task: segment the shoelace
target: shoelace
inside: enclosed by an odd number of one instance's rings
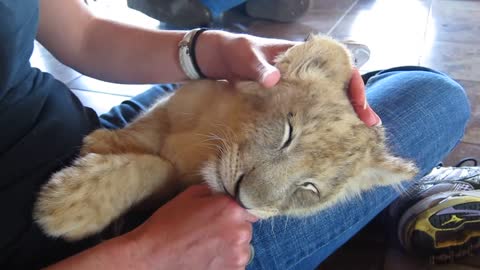
[[[455,166],[452,167],[461,167],[465,165],[465,163],[470,162],[474,163],[473,164],[473,166],[478,166],[478,162],[475,158],[471,157],[461,159]],[[437,167],[443,167],[443,162],[439,162],[437,165]]]
[[[478,162],[475,158],[469,157],[467,158],[465,158],[459,161],[455,167],[462,167],[465,163],[470,162],[474,163],[473,164],[473,166],[478,166]]]

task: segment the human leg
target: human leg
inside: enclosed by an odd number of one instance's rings
[[[163,84],[159,85],[156,85],[144,92],[132,98],[121,103],[121,104],[114,107],[108,112],[104,114],[100,115],[100,122],[103,127],[109,129],[117,129],[122,128],[134,119],[141,113],[145,111],[159,98],[173,92],[178,86],[174,84]]]
[[[83,143],[81,156],[89,153],[104,154],[119,154],[127,152],[146,153],[154,154],[156,150],[154,141],[159,138],[161,131],[165,130],[166,121],[156,121],[158,126],[149,125],[151,129],[150,132],[145,131],[140,133],[136,132],[131,132],[130,128],[134,130],[136,125],[142,125],[142,122],[147,121],[148,117],[141,119],[134,124],[126,126],[141,114],[151,108],[155,113],[155,117],[163,118],[163,111],[154,109],[157,100],[172,93],[177,86],[173,84],[160,84],[154,86],[148,90],[114,107],[108,112],[100,116],[99,119],[102,129],[98,129],[91,133],[83,139]],[[153,139],[146,139],[147,137]]]
[[[469,116],[469,105],[463,89],[456,83],[444,75],[430,70],[417,67],[405,67],[398,69],[392,69],[377,73],[368,77],[367,88],[367,96],[369,103],[381,118],[387,131],[387,139],[391,149],[397,155],[413,160],[421,171],[415,180],[428,173],[444,156],[448,154],[463,136],[465,126]],[[255,224],[253,242],[255,249],[255,257],[247,269],[312,269],[355,234],[399,195],[392,187],[381,187],[365,192],[360,196],[330,208],[314,216],[300,219],[280,217]]]

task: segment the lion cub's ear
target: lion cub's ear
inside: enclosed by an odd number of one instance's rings
[[[286,79],[298,80],[312,80],[327,79],[332,82],[338,82],[343,84],[350,79],[352,68],[353,67],[350,54],[348,50],[344,45],[329,37],[318,35],[310,35],[305,42],[294,46],[288,50],[282,55],[277,58],[276,65],[282,73],[282,77]]]
[[[386,153],[381,156],[371,158],[370,164],[365,167],[359,168],[357,175],[350,180],[349,186],[357,192],[361,190],[367,190],[375,186],[385,186],[392,185],[396,188],[399,188],[402,181],[411,180],[418,172],[416,166],[411,162],[401,158],[395,157]]]

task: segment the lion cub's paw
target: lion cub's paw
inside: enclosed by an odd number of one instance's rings
[[[114,147],[114,143],[116,140],[116,136],[115,131],[104,129],[98,129],[93,132],[84,138],[83,144],[80,155],[84,156],[89,153],[106,154],[115,153],[117,149]]]
[[[48,235],[56,237],[62,237],[68,240],[77,240],[101,231],[119,214],[114,211],[117,210],[110,207],[111,203],[108,199],[109,188],[100,182],[104,172],[95,168],[95,164],[103,162],[106,158],[101,155],[93,154],[86,155],[86,157],[76,160],[73,166],[64,169],[54,174],[46,185],[42,187],[34,208],[34,219]]]

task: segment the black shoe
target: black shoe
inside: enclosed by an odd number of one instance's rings
[[[249,0],[246,4],[246,13],[250,16],[255,18],[266,19],[275,21],[280,22],[292,22],[296,20],[302,16],[308,11],[310,4],[310,0]]]
[[[431,262],[451,262],[459,258],[472,255],[480,246],[480,167],[472,166],[470,167],[437,167],[429,174],[420,180],[403,200],[409,202],[410,206],[401,216],[398,228],[398,235],[401,245],[412,254],[430,257]]]
[[[210,11],[197,0],[128,0],[127,3],[130,8],[137,10],[149,16],[162,22],[183,28],[191,28],[205,26],[209,25],[212,19]]]

